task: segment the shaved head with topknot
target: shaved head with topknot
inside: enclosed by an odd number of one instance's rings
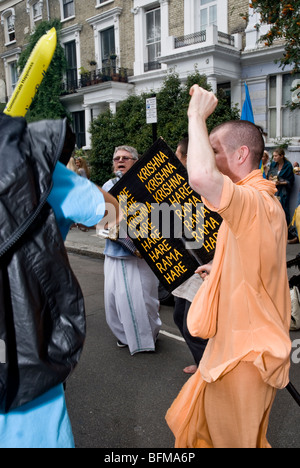
[[[264,141],[261,130],[257,126],[250,122],[242,120],[231,121],[225,122],[214,128],[211,133],[212,136],[217,131],[221,129],[223,130],[223,141],[228,151],[233,151],[242,146],[247,146],[249,149],[253,164],[253,169],[259,168],[260,162],[262,158],[265,147]]]

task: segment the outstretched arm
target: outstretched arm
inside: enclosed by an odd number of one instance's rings
[[[122,211],[118,202],[116,198],[114,197],[109,193],[103,190],[102,188],[98,187],[99,191],[100,190],[103,195],[105,202],[105,214],[103,218],[100,222],[101,226],[106,229],[112,227],[119,224],[122,219]]]
[[[206,120],[214,111],[218,103],[218,101],[214,94],[205,90],[194,84],[190,91],[191,98],[188,111],[189,125],[189,141],[187,167],[189,178],[189,182],[192,188],[198,193],[206,198],[215,208],[219,208],[223,186],[223,177],[217,168],[214,151],[210,143],[206,124]]]

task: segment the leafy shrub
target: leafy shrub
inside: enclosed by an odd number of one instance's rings
[[[57,46],[52,61],[34,99],[26,116],[26,121],[35,121],[45,119],[58,119],[66,117],[70,118],[66,110],[60,100],[62,79],[67,66],[64,50],[60,44],[59,39],[59,35],[61,28],[60,20],[56,19],[50,21],[43,21],[39,23],[34,32],[28,37],[28,45],[25,50],[21,53],[18,63],[20,72],[23,70],[32,51],[39,39],[54,26],[58,35]]]
[[[152,93],[139,95],[132,95],[120,104],[115,115],[108,111],[98,116],[91,125],[92,143],[90,162],[92,169],[92,180],[97,184],[101,185],[112,176],[112,158],[115,146],[128,145],[135,147],[139,154],[143,154],[152,144],[152,126],[146,124],[146,98],[151,97]],[[167,75],[160,91],[156,93],[158,118],[157,131],[158,136],[162,136],[169,146],[175,151],[180,140],[188,134],[188,126],[187,111],[190,99],[189,92],[191,86],[196,83],[208,90],[212,89],[207,83],[206,76],[199,73],[196,67],[194,73],[188,76],[186,83],[182,84],[177,73],[173,71]],[[218,124],[227,120],[240,119],[239,110],[235,107],[231,109],[224,93],[220,92],[218,96],[219,102],[217,109],[207,122],[209,130]]]

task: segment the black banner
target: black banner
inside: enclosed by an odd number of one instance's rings
[[[203,204],[200,196],[192,190],[188,183],[187,170],[161,137],[154,144],[114,186],[109,192],[117,198],[122,208],[124,216],[120,231],[122,237],[130,237],[138,250],[166,289],[171,292],[194,274],[194,272],[199,265],[208,263],[214,256],[217,234],[222,220],[219,215],[207,209]]]

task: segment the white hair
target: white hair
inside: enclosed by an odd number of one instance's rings
[[[122,150],[129,152],[132,156],[133,159],[138,160],[138,154],[137,150],[133,147],[125,145],[123,145],[115,148],[113,158],[117,152],[117,151]]]

